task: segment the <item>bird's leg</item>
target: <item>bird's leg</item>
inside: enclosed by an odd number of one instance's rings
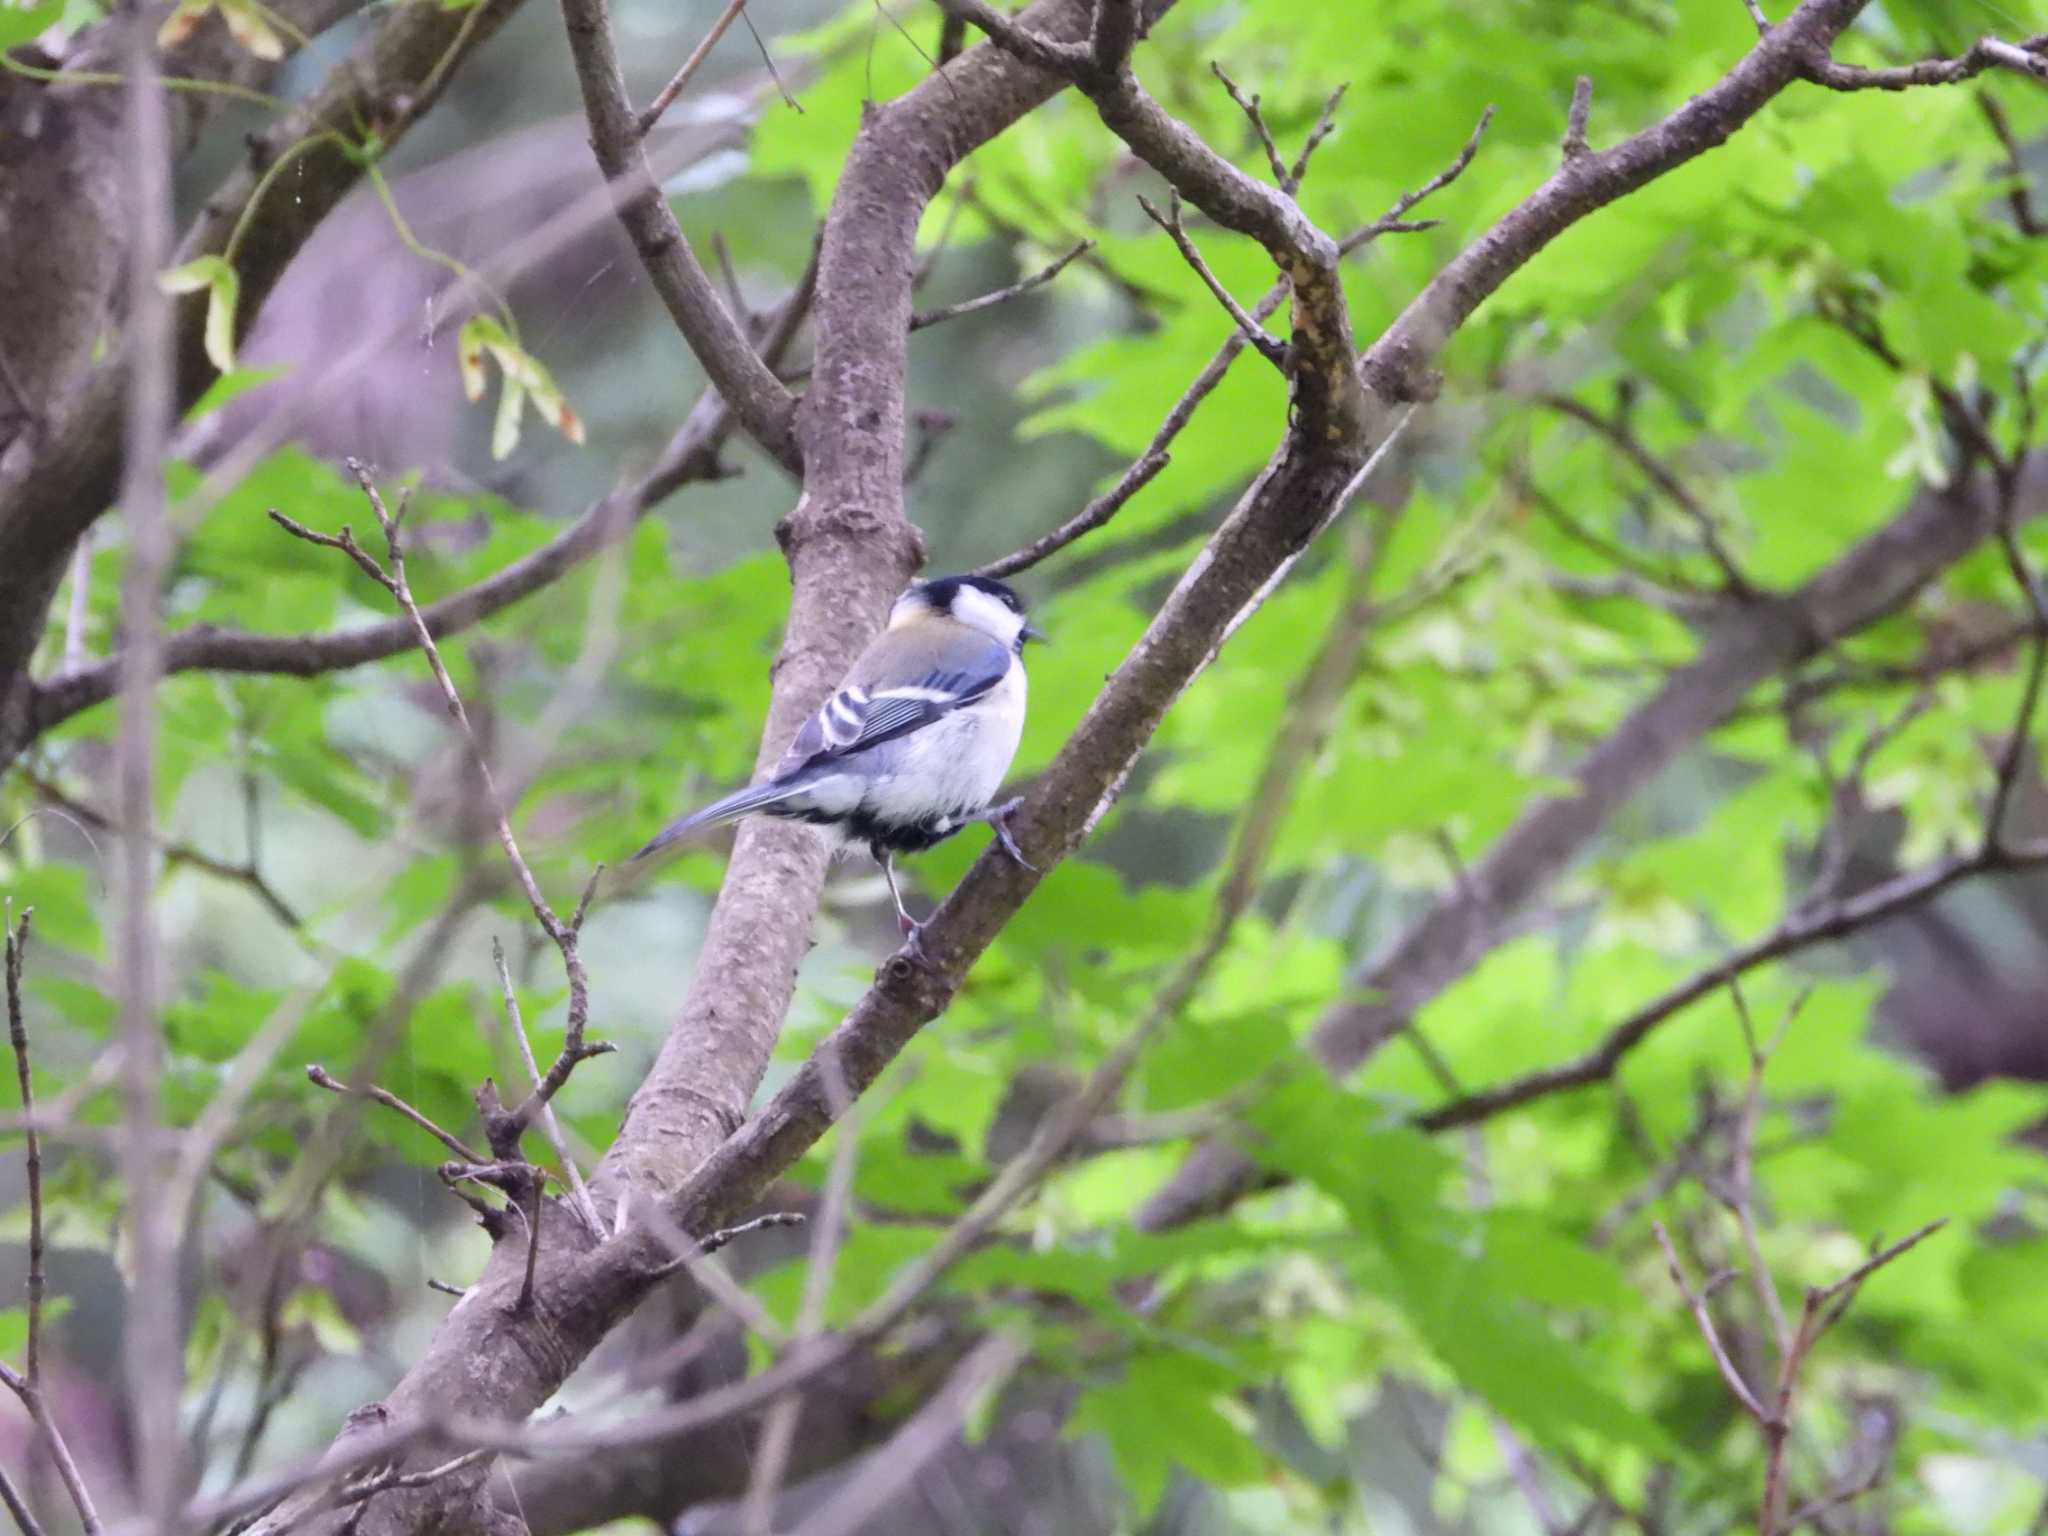
[[[986,821],[991,825],[1002,848],[1019,866],[1033,873],[1041,872],[1023,854],[1007,825],[1006,817],[1023,803],[1020,795],[962,819]]]
[[[893,869],[893,853],[877,844],[871,846],[871,852],[881,867],[898,915],[900,927],[905,939],[905,950],[916,964],[930,970],[935,969],[921,947],[921,934],[923,925],[911,917],[903,900]]]
[[[878,845],[871,847],[871,852],[880,865],[899,918],[900,927],[905,937],[914,940],[922,925],[911,917],[904,902],[893,868],[893,854]]]

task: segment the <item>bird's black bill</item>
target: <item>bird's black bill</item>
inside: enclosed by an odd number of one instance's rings
[[[1049,643],[1049,636],[1036,625],[1027,622],[1020,632],[1020,640],[1044,644]]]

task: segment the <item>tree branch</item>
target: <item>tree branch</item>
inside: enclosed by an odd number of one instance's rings
[[[290,261],[323,219],[364,176],[362,160],[344,148],[370,123],[387,153],[435,103],[458,68],[518,7],[520,0],[485,0],[457,11],[429,5],[398,6],[332,71],[314,94],[254,138],[249,153],[212,193],[172,258],[179,262],[225,251],[231,234],[260,199],[260,216],[250,220],[234,264],[239,277],[238,333],[247,327]],[[123,470],[122,430],[128,361],[121,358],[102,366],[82,386],[77,405],[33,454],[0,457],[0,767],[11,761],[39,727],[26,671],[48,608],[79,537],[114,502]],[[188,410],[217,375],[204,347],[206,294],[177,300],[173,412]],[[292,149],[292,197],[265,198],[270,167]],[[112,696],[111,676],[96,698]]]
[[[1348,1075],[1399,1033],[1425,1005],[1475,966],[1508,931],[1507,925],[1584,854],[1615,814],[1672,761],[1733,713],[1757,684],[1897,610],[1932,579],[1992,536],[1999,518],[1999,494],[1983,478],[1944,490],[1922,489],[1891,524],[1860,542],[1787,599],[1750,605],[1710,626],[1699,653],[1608,733],[1571,773],[1572,792],[1534,801],[1470,869],[1467,881],[1438,900],[1388,943],[1357,978],[1355,993],[1368,1000],[1339,1005],[1324,1016],[1311,1039],[1316,1056],[1334,1073]],[[1228,1199],[1252,1175],[1250,1162],[1234,1150],[1214,1144],[1196,1155],[1145,1208],[1140,1220],[1147,1227],[1176,1225]],[[2023,513],[2048,508],[2048,456],[2028,459],[2018,486]],[[1694,978],[1702,996],[1726,981],[1716,966],[1713,980]]]
[[[2048,53],[2037,39],[2019,45],[1988,36],[1979,39],[1967,52],[1954,58],[1926,60],[1905,66],[1873,69],[1841,64],[1832,58],[1825,44],[1815,47],[1802,64],[1802,77],[1836,92],[1872,89],[1899,91],[1922,86],[1955,84],[1999,66],[2048,83]]]
[[[794,432],[795,400],[748,338],[739,318],[726,309],[684,235],[651,172],[642,146],[643,130],[629,105],[606,0],[562,0],[562,11],[599,170],[614,189],[618,217],[677,328],[749,435],[791,475],[802,474],[801,451]]]
[[[1059,83],[988,49],[971,50],[898,100],[870,111],[849,157],[819,255],[817,365],[795,428],[802,438],[806,494],[779,530],[795,589],[761,753],[771,761],[871,637],[921,555],[915,530],[903,519],[904,381],[918,217],[952,163],[1057,92]],[[600,1203],[627,1195],[663,1202],[737,1123],[764,1072],[804,952],[827,859],[817,834],[806,827],[758,822],[743,824],[688,995],[592,1184]],[[651,1230],[637,1228],[587,1254],[549,1244],[536,1269],[531,1309],[507,1315],[523,1281],[523,1258],[498,1245],[469,1305],[454,1309],[379,1411],[378,1422],[418,1435],[458,1414],[518,1419],[538,1406],[640,1297],[666,1253]],[[393,1536],[462,1509],[479,1475],[472,1471],[383,1495],[364,1507],[360,1536]],[[1028,15],[1052,35],[1081,36],[1090,20],[1085,0],[1046,0]],[[264,1519],[258,1533],[281,1532],[312,1508],[302,1495]],[[367,1423],[331,1448],[332,1465],[351,1460],[379,1429]],[[689,1226],[697,1234],[732,1225],[730,1220]]]
[[[648,472],[593,504],[546,544],[469,588],[422,608],[422,617],[437,640],[477,624],[552,583],[585,560],[623,539],[645,514],[683,485],[719,479],[725,472],[719,457],[734,424],[732,413],[715,391],[706,389]],[[411,619],[402,617],[329,635],[283,636],[227,631],[201,625],[168,636],[165,648],[165,673],[200,670],[308,676],[365,665],[410,650],[418,641]],[[112,696],[119,662],[111,660],[61,674],[32,688],[27,733],[17,745]],[[777,313],[762,348],[771,364],[785,354],[810,307],[815,270],[809,271]],[[5,766],[7,741],[0,736],[0,766]]]
[[[1367,351],[1360,365],[1365,384],[1382,410],[1433,397],[1438,385],[1430,364],[1443,343],[1508,278],[1561,233],[1590,214],[1724,142],[1791,83],[1802,77],[1812,49],[1827,47],[1863,8],[1868,0],[1806,0],[1792,14],[1760,37],[1755,47],[1721,79],[1656,124],[1608,148],[1570,157],[1539,187],[1438,272]]]

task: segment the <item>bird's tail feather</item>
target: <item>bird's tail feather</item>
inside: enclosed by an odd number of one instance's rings
[[[711,803],[673,822],[633,856],[634,861],[642,860],[697,830],[730,821],[793,797],[802,792],[804,786],[770,782],[745,788]]]

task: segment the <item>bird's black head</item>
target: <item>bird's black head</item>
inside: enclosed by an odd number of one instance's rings
[[[897,605],[897,617],[913,614],[919,609],[951,618],[989,634],[1010,646],[1019,646],[1026,640],[1044,640],[1044,635],[1027,621],[1025,605],[1015,590],[1000,580],[974,575],[955,575],[935,578],[914,584]]]

